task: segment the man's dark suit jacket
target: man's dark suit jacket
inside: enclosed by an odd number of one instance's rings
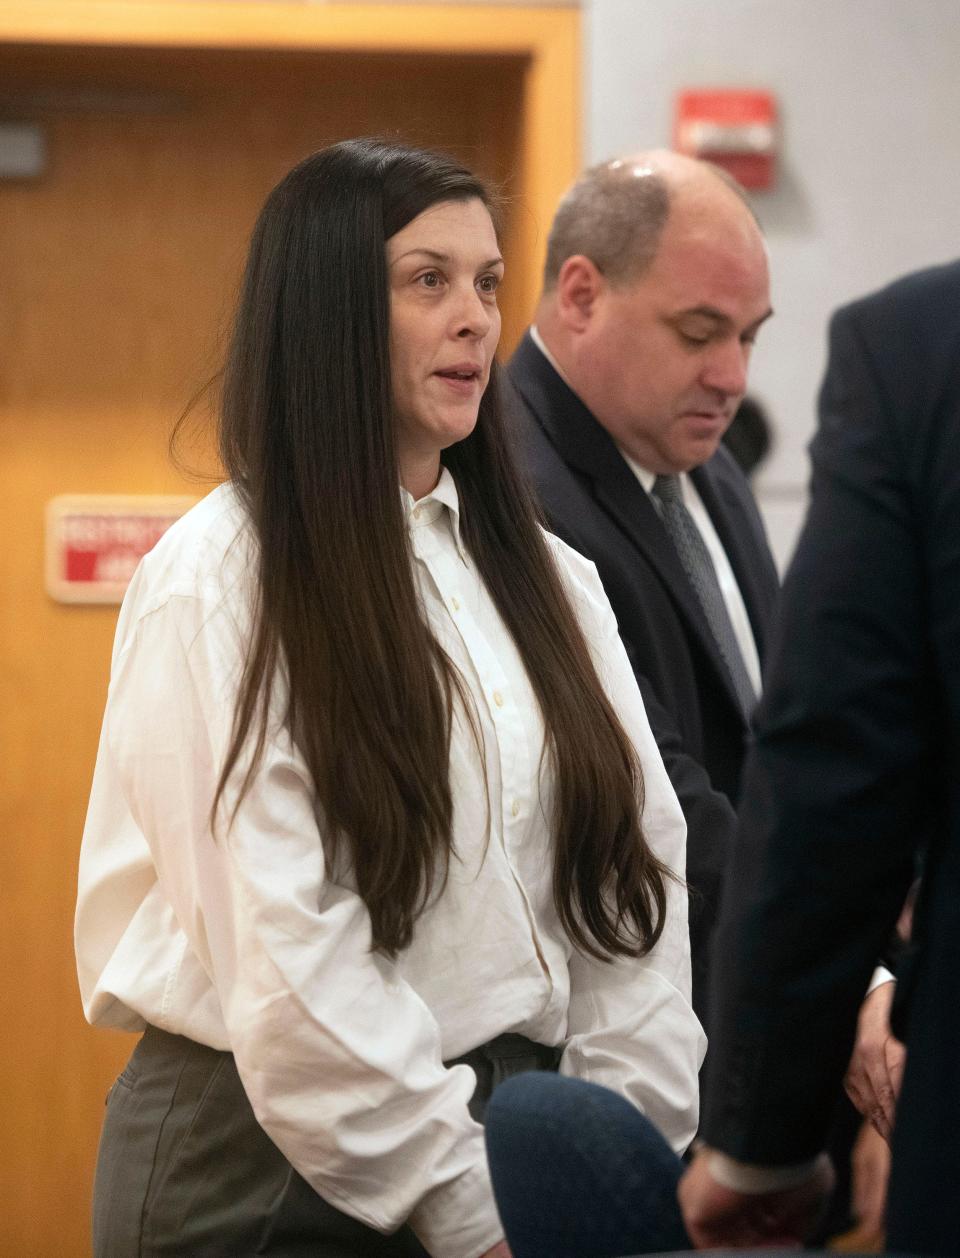
[[[552,367],[527,334],[509,365],[508,377],[514,393],[512,408],[523,459],[551,528],[595,564],[618,621],[620,632],[634,667],[655,736],[687,820],[695,1008],[704,1019],[708,953],[724,871],[729,863],[747,726],[719,650],[687,575],[651,501],[607,433]],[[722,448],[691,476],[724,546],[744,598],[761,659],[777,589],[777,577],[760,519],[746,480],[727,451]]]
[[[798,1163],[821,1148],[836,1090],[852,1045],[857,1008],[874,961],[895,922],[922,853],[926,872],[914,919],[914,935],[898,985],[893,1024],[907,1044],[908,1058],[894,1134],[887,1245],[896,1252],[960,1254],[960,873],[960,262],[909,277],[835,314],[813,459],[812,504],[785,586],[741,802],[741,833],[718,941],[734,962],[723,970],[703,1132],[708,1142],[747,1162]]]

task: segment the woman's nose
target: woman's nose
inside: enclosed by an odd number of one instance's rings
[[[472,284],[468,293],[464,293],[456,313],[456,336],[463,338],[482,338],[489,332],[492,325],[494,307],[482,298]]]

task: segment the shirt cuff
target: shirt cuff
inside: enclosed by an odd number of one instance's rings
[[[895,976],[892,972],[883,965],[879,965],[875,970],[870,981],[866,994],[869,995],[877,988],[888,982],[896,981]]]
[[[742,1163],[717,1150],[709,1149],[707,1153],[709,1171],[713,1179],[722,1186],[739,1193],[753,1195],[784,1191],[798,1186],[812,1177],[824,1155],[801,1163],[785,1166],[770,1166]]]
[[[422,1198],[408,1223],[432,1258],[479,1258],[504,1238],[504,1230],[497,1213],[488,1169],[485,1162],[475,1166],[451,1182],[438,1186]]]

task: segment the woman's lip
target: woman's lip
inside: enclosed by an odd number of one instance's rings
[[[481,377],[479,372],[467,376],[446,374],[437,371],[433,374],[455,393],[465,396],[472,395],[481,382]]]

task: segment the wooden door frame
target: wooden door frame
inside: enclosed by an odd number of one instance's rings
[[[538,294],[548,227],[559,198],[579,172],[580,136],[580,14],[577,8],[478,4],[292,3],[286,0],[89,0],[0,0],[0,45],[132,47],[416,54],[477,54],[523,58],[526,63],[515,194],[524,208],[511,235],[511,283],[521,308],[532,313]]]

